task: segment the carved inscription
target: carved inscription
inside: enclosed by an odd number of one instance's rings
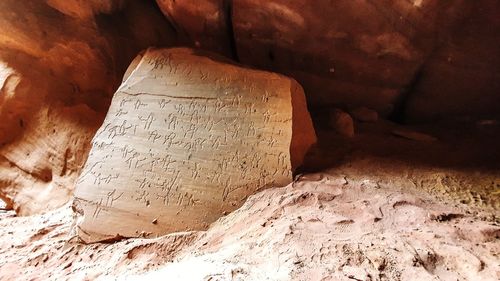
[[[77,186],[76,199],[82,201],[93,220],[84,222],[81,227],[109,235],[119,233],[124,236],[133,236],[137,229],[135,225],[99,230],[99,220],[106,221],[115,215],[134,224],[137,220],[148,221],[158,218],[158,223],[147,229],[142,225],[139,230],[160,233],[197,228],[213,221],[225,211],[234,209],[249,195],[268,185],[285,185],[291,180],[290,150],[292,119],[290,87],[286,88],[285,78],[269,77],[263,73],[223,64],[183,52],[149,51],[145,54],[141,63],[128,80],[131,85],[123,85],[115,95],[106,119],[93,140],[93,147]]]

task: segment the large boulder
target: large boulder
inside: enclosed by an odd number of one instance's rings
[[[173,42],[173,30],[168,30],[169,24],[153,3],[146,1],[95,1],[27,0],[23,1],[5,0],[0,3],[0,198],[22,215],[44,212],[62,205],[72,198],[74,184],[85,162],[90,146],[90,141],[104,118],[113,93],[120,84],[124,71],[139,51],[152,45],[166,45]]]
[[[218,218],[240,206],[248,196],[263,187],[287,185],[292,179],[292,171],[301,164],[307,151],[316,139],[302,89],[294,80],[280,75],[241,67],[215,57],[188,49],[150,49],[131,65],[136,69],[127,72],[128,77],[115,94],[105,120],[93,140],[93,147],[76,188],[74,206],[80,216],[79,235],[86,243],[118,237],[130,237],[158,235],[171,232],[203,229]]]

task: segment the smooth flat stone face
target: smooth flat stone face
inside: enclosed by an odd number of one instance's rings
[[[293,80],[271,73],[247,69],[197,55],[187,49],[148,50],[129,75],[115,95],[105,121],[95,136],[92,150],[76,187],[74,207],[80,213],[79,236],[87,242],[109,239],[118,235],[128,237],[159,235],[170,232],[203,229],[218,218],[240,206],[247,196],[264,187],[285,185],[292,180],[292,166],[290,152],[292,141],[292,96],[297,96],[301,110],[301,133],[295,133],[294,147],[299,154],[294,161],[301,161],[306,150],[315,140],[312,124],[308,115],[301,88]]]

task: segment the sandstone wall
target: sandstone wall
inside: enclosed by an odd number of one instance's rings
[[[475,117],[498,116],[498,105],[500,101],[500,51],[500,6],[496,0],[466,1],[410,0],[316,0],[205,0],[195,6],[191,1],[157,0],[164,13],[195,46],[221,52],[246,64],[287,74],[298,80],[305,89],[309,104],[315,107],[339,106],[346,108],[365,106],[375,109],[384,116],[393,117],[398,120],[419,122],[465,115]]]
[[[50,0],[46,1],[28,0],[24,1],[6,0],[0,2],[0,187],[0,197],[21,214],[40,212],[62,205],[71,197],[75,181],[86,159],[92,137],[104,118],[113,92],[119,84],[124,71],[137,52],[149,46],[172,44],[173,32],[153,2],[141,1],[68,1]]]
[[[70,0],[3,0],[0,6],[0,197],[21,214],[43,211],[66,202],[87,155],[90,140],[105,116],[113,92],[119,85],[125,69],[140,50],[157,45],[190,45],[214,51],[245,64],[285,74],[294,78],[304,87],[309,107],[317,112],[334,107],[353,109],[361,106],[374,109],[384,117],[406,122],[421,122],[465,116],[476,118],[499,118],[500,90],[500,6],[496,0],[410,0],[334,0],[307,1],[303,0],[211,0],[191,1],[157,0],[158,7],[153,1],[119,0],[88,1]]]

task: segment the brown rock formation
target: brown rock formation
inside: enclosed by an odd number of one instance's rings
[[[228,5],[229,1],[219,0],[178,1],[172,0],[157,0],[159,6],[175,28],[182,39],[192,42],[195,46],[211,51],[219,53],[231,57],[231,45],[229,33],[231,29],[228,25],[231,19],[228,13],[230,8]]]
[[[57,0],[39,1],[29,0],[23,1],[5,0],[0,3],[0,197],[21,215],[45,211],[63,204],[71,198],[73,187],[87,156],[91,139],[103,119],[114,89],[119,85],[122,74],[132,58],[143,48],[172,41],[167,22],[151,3],[144,1],[61,1]]]
[[[354,121],[351,116],[347,113],[343,111],[338,109],[333,109],[329,114],[329,122],[330,128],[334,129],[339,135],[346,137],[351,137],[355,136]]]
[[[127,1],[125,0],[87,0],[83,1],[79,0],[47,0],[47,4],[56,9],[62,13],[75,18],[88,19],[102,13],[106,14],[110,14],[124,7]]]
[[[378,119],[378,113],[375,111],[365,107],[360,107],[354,109],[350,111],[350,113],[357,121],[364,122],[376,122]]]
[[[110,239],[117,235],[128,237],[147,236],[179,231],[203,229],[218,218],[240,206],[249,195],[263,187],[287,185],[292,179],[292,170],[299,166],[309,148],[316,140],[301,87],[294,80],[275,74],[247,69],[220,61],[213,57],[205,57],[188,49],[149,49],[114,96],[108,115],[93,141],[93,146],[75,192],[75,207],[81,216],[79,236],[87,242]]]
[[[408,120],[431,120],[437,117],[468,115],[472,117],[499,117],[500,89],[500,8],[498,1],[484,0],[477,1],[453,1],[458,3],[450,6],[440,3],[446,13],[438,23],[444,26],[438,31],[436,43],[428,58],[423,64],[414,84],[414,89],[407,98],[406,107],[406,115]]]
[[[500,7],[497,2],[489,0],[470,1],[456,0],[449,1],[429,0],[336,1],[324,0],[313,1],[261,0],[240,0],[236,1],[206,0],[200,5],[188,1],[156,0],[168,17],[197,46],[231,55],[243,63],[286,74],[298,80],[303,86],[309,102],[312,106],[337,106],[350,108],[364,106],[375,109],[384,116],[413,121],[420,121],[455,115],[498,116],[498,104],[500,100],[500,53],[497,48],[500,44]]]
[[[132,58],[141,50],[153,45],[163,45],[175,36],[183,45],[187,39],[193,45],[220,53],[246,64],[282,73],[295,78],[303,85],[313,113],[334,108],[350,109],[364,107],[376,110],[382,118],[392,117],[396,120],[417,122],[445,117],[469,115],[477,119],[494,120],[499,118],[500,79],[500,5],[491,0],[463,1],[414,0],[349,1],[219,0],[187,1],[157,0],[161,12],[153,1],[119,0],[67,0],[23,1],[5,0],[0,3],[0,164],[0,197],[21,214],[42,211],[66,201],[86,157],[89,140],[103,119],[113,93],[120,83],[121,76]]]

